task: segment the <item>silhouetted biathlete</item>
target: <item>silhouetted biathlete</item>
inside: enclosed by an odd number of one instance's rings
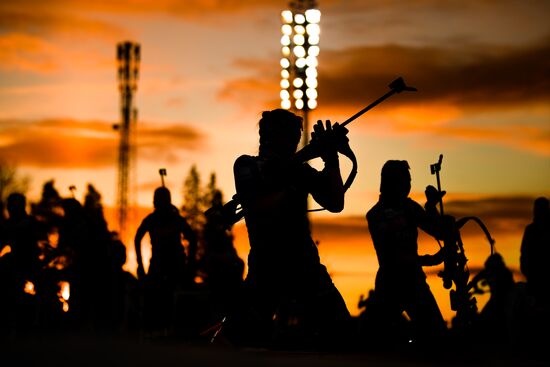
[[[350,316],[342,297],[334,285],[325,267],[321,263],[317,247],[311,236],[307,200],[310,193],[315,201],[331,212],[340,212],[344,206],[344,187],[340,172],[337,150],[339,142],[347,143],[346,130],[327,121],[325,126],[320,120],[314,127],[310,144],[315,157],[321,157],[324,162],[324,169],[320,172],[304,162],[294,159],[302,131],[302,118],[286,110],[276,109],[263,112],[259,125],[259,156],[242,155],[234,162],[234,175],[237,194],[242,206],[249,237],[248,273],[245,282],[244,304],[240,321],[248,324],[248,338],[259,345],[267,346],[275,344],[296,347],[309,343],[330,343],[344,339],[343,328]],[[240,331],[246,330],[241,326],[234,327]]]
[[[539,197],[534,201],[533,210],[533,221],[526,226],[522,239],[520,254],[520,268],[522,272],[526,277],[528,290],[535,298],[539,306],[546,308],[550,308],[550,272],[548,269],[550,261],[550,215],[549,200],[544,197]]]
[[[154,193],[154,211],[143,219],[136,233],[134,242],[138,266],[137,270],[138,278],[145,283],[144,308],[145,328],[149,331],[167,330],[173,321],[172,312],[174,305],[174,295],[176,291],[186,289],[194,284],[195,259],[197,246],[197,238],[195,233],[176,207],[172,204],[170,191],[165,187],[158,187]],[[149,233],[152,253],[147,274],[145,274],[141,250],[141,242],[146,233]],[[183,242],[184,238],[188,243],[187,254]]]
[[[443,254],[441,250],[435,255],[427,255],[419,256],[417,240],[419,228],[438,239],[442,238],[442,233],[439,216],[436,206],[444,192],[440,193],[432,186],[428,186],[425,192],[427,201],[424,208],[408,197],[411,187],[411,179],[408,162],[403,160],[389,160],[382,167],[379,201],[367,212],[366,217],[379,264],[375,282],[375,296],[378,310],[382,313],[380,320],[387,322],[386,328],[401,318],[402,313],[406,312],[412,323],[417,341],[436,340],[446,332],[446,325],[435,299],[427,283],[422,267],[440,264],[443,260]]]
[[[194,267],[197,245],[197,236],[186,220],[172,203],[170,191],[165,187],[158,187],[154,193],[154,211],[143,220],[137,230],[134,241],[138,266],[137,271],[139,280],[145,278],[145,274],[141,251],[141,242],[146,233],[149,233],[152,253],[147,278],[153,281],[164,281],[179,285],[186,285],[193,280],[192,271]],[[187,254],[183,243],[184,239],[188,241]]]

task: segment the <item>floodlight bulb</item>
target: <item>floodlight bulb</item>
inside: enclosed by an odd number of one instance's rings
[[[308,24],[306,27],[307,34],[311,36],[319,36],[320,34],[320,26],[317,24]]]
[[[321,14],[320,10],[316,9],[309,9],[305,11],[305,15],[306,19],[309,23],[318,23],[320,22]]]
[[[315,57],[319,56],[320,50],[319,46],[310,46],[308,49],[308,54]]]
[[[290,52],[290,47],[286,46],[285,46],[283,47],[282,48],[282,54],[285,56],[289,56],[291,51]]]
[[[315,36],[310,35],[308,38],[308,43],[311,45],[318,45],[320,39],[318,35],[313,35]]]
[[[292,31],[292,26],[288,24],[284,24],[283,26],[282,24],[281,30],[284,35],[291,35]]]
[[[317,106],[317,101],[313,99],[312,100],[308,100],[307,104],[309,109],[315,109]]]
[[[317,79],[315,78],[306,78],[306,80],[305,82],[308,88],[316,88],[318,85]]]
[[[289,46],[290,44],[290,37],[287,35],[283,35],[281,38],[281,45],[284,46]]]
[[[302,25],[296,25],[294,28],[295,33],[300,34],[305,34],[306,30],[306,28]]]
[[[299,110],[303,109],[304,105],[304,103],[302,99],[297,99],[295,102],[295,107]]]
[[[286,89],[288,89],[290,86],[290,81],[289,83],[288,79],[282,79],[280,83],[281,88]]]
[[[294,87],[299,88],[304,84],[304,83],[303,79],[299,78],[295,78],[293,81],[293,83]]]
[[[305,16],[302,14],[295,14],[294,17],[294,21],[298,24],[303,24],[306,20]]]
[[[317,77],[318,74],[316,68],[314,67],[307,67],[305,71],[306,76],[310,78],[314,78]]]
[[[284,69],[281,72],[281,77],[285,79],[288,79],[290,76],[290,74],[288,70]]]
[[[290,95],[288,91],[286,90],[281,90],[280,92],[280,96],[282,100],[286,100],[290,99]]]
[[[296,34],[295,36],[294,34],[293,40],[294,44],[300,46],[304,45],[305,41],[305,37],[301,34]]]
[[[281,101],[281,107],[284,109],[290,109],[291,105],[291,104],[290,100],[286,99]]]
[[[318,66],[318,62],[317,57],[309,55],[311,56],[307,56],[306,59],[307,65],[311,67],[316,67]]]
[[[306,91],[306,95],[308,98],[309,99],[316,99],[318,95],[318,94],[315,88],[307,88]]]
[[[303,68],[305,67],[307,63],[305,58],[301,57],[302,58],[297,58],[295,63],[297,68]]]
[[[297,57],[302,58],[306,56],[306,52],[304,47],[302,46],[295,46],[293,50],[294,53]]]
[[[304,94],[302,90],[300,89],[295,89],[293,92],[293,97],[296,99],[302,99]]]
[[[289,10],[285,10],[281,12],[281,15],[283,22],[291,24],[293,20],[293,15],[291,11]]]
[[[281,67],[285,68],[285,69],[289,67],[290,65],[290,61],[286,58],[282,58],[280,61],[280,63]]]

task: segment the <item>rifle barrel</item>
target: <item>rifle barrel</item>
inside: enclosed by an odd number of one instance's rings
[[[341,126],[345,126],[350,123],[357,118],[377,105],[389,97],[397,92],[394,88],[384,95],[373,102],[366,107],[349,118],[341,124]]]

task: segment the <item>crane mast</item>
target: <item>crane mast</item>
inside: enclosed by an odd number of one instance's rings
[[[137,110],[134,106],[135,102],[134,100],[139,74],[140,50],[140,44],[128,41],[117,44],[117,62],[118,84],[120,94],[121,108],[120,123],[115,125],[115,129],[119,131],[120,136],[118,154],[117,206],[118,226],[119,234],[121,238],[125,238],[128,224],[128,218],[129,206],[132,200],[128,197],[134,195],[135,177],[136,144],[135,140],[136,134],[137,114]]]

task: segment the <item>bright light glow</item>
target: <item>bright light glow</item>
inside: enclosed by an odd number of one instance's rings
[[[300,34],[296,34],[295,36],[294,34],[293,40],[294,44],[301,46],[304,45],[305,41],[305,37],[304,36]]]
[[[317,106],[317,101],[313,99],[312,100],[308,100],[308,108],[311,109],[315,109]]]
[[[64,312],[68,312],[69,310],[69,305],[68,301],[70,296],[70,286],[69,282],[65,281],[62,281],[58,283],[60,289],[58,293],[58,297],[61,303],[62,303],[62,307]]]
[[[293,15],[291,11],[289,10],[285,10],[281,12],[281,15],[283,22],[288,23],[292,23],[293,19]]]
[[[307,65],[311,67],[316,67],[318,66],[318,62],[316,57],[311,55],[306,58]]]
[[[306,26],[307,34],[310,36],[317,36],[317,38],[320,34],[320,26],[317,24],[309,24]]]
[[[284,35],[291,35],[292,31],[292,26],[288,24],[284,24],[283,26],[282,24],[281,30]]]
[[[290,76],[290,74],[288,70],[285,69],[281,71],[281,77],[285,79],[288,79]],[[306,74],[307,76],[307,73]]]
[[[317,57],[319,54],[320,50],[319,46],[311,46],[310,48],[309,46],[308,53],[309,55]]]
[[[300,110],[303,109],[304,105],[304,103],[302,99],[297,99],[295,102],[295,107]]]
[[[289,83],[288,79],[282,79],[280,83],[281,88],[286,89],[288,89],[290,87],[290,83]]]
[[[285,46],[283,47],[282,48],[282,54],[285,56],[289,56],[291,51],[290,52],[290,47],[286,46]]]
[[[294,87],[299,88],[304,84],[304,83],[303,79],[299,78],[295,78],[293,82]]]
[[[0,252],[0,257],[1,257],[11,252],[12,251],[10,246],[8,245],[4,247]]]
[[[305,82],[308,88],[316,88],[318,85],[317,79],[315,78],[306,78],[306,80]]]
[[[281,90],[280,94],[280,98],[283,100],[287,100],[290,99],[290,95],[288,91],[286,90]]]
[[[68,301],[70,297],[70,286],[69,282],[65,281],[61,281],[60,283],[59,281],[60,290],[59,295],[66,301]]]
[[[281,38],[281,45],[285,46],[289,46],[290,44],[290,37],[287,35],[283,35]]]
[[[295,91],[294,89],[293,96],[295,99],[299,99],[303,98],[304,93],[303,92],[301,89],[296,89]]]
[[[311,45],[315,45],[319,44],[319,36],[317,35],[315,36],[309,36],[308,39],[308,43]]]
[[[306,32],[306,28],[302,25],[296,25],[294,28],[295,33],[299,34],[303,34],[302,35]]]
[[[310,99],[316,99],[318,95],[316,89],[312,88],[307,88],[306,90],[306,94],[309,100]]]
[[[298,57],[304,57],[306,56],[306,52],[304,47],[302,46],[295,46],[293,50],[294,54]]]
[[[280,62],[281,67],[285,68],[285,69],[289,67],[290,65],[290,61],[286,58],[282,58]]]
[[[294,17],[294,21],[298,24],[303,24],[306,20],[305,16],[302,14],[295,14]]]
[[[309,23],[318,23],[320,22],[321,14],[320,10],[316,9],[309,9],[305,11],[305,15],[306,19]]]
[[[305,67],[306,65],[306,59],[304,58],[297,58],[296,63],[295,61],[296,67],[301,68]]]
[[[281,103],[281,107],[284,109],[290,109],[291,105],[291,104],[290,100],[286,99],[288,100],[282,100]]]
[[[35,287],[33,283],[30,281],[26,281],[24,285],[24,292],[31,295],[35,295],[36,293]]]
[[[306,76],[310,78],[316,78],[318,74],[316,68],[312,67],[308,67],[305,72]]]

